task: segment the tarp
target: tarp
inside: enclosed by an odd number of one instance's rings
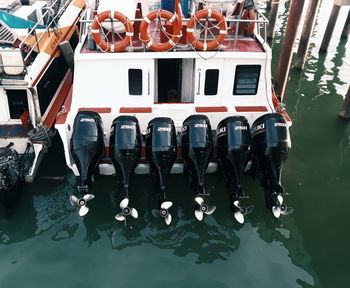
[[[12,29],[32,29],[36,24],[36,23],[13,15],[6,12],[0,10],[0,21],[1,21],[7,26]],[[46,27],[39,24],[39,25],[35,27],[38,29],[45,29]]]

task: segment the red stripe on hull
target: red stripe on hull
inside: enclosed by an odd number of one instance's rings
[[[195,108],[196,112],[201,113],[219,112],[228,112],[228,111],[227,107],[223,106],[218,106],[220,107],[197,107]]]
[[[148,107],[121,107],[119,111],[121,113],[152,113],[152,108]]]
[[[235,106],[236,111],[239,112],[268,112],[268,109],[264,106]]]
[[[65,110],[66,112],[58,116],[57,116],[56,120],[56,124],[65,124],[68,114],[68,113],[70,110],[71,105],[72,101],[73,86],[72,85],[69,91],[67,96],[63,105],[65,108]]]
[[[108,107],[103,107],[105,108],[79,108],[78,111],[93,111],[99,113],[111,113],[112,109]]]
[[[60,111],[63,104],[72,86],[72,72],[69,70],[66,75],[63,81],[63,85],[61,85],[60,90],[56,93],[58,93],[56,97],[55,98],[54,102],[49,111],[43,122],[45,126],[51,128],[54,123],[58,113]]]

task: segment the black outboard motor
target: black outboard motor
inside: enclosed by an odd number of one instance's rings
[[[91,111],[80,111],[77,115],[74,121],[73,132],[70,145],[71,153],[79,172],[81,184],[77,188],[83,198],[79,198],[73,195],[70,198],[72,205],[80,206],[79,215],[83,216],[88,213],[89,209],[86,205],[87,201],[92,200],[95,196],[88,193],[91,183],[93,174],[100,159],[104,153],[104,146],[102,122],[100,115],[98,113]]]
[[[278,219],[282,213],[282,215],[287,215],[293,212],[294,209],[286,206],[283,202],[284,189],[281,183],[281,176],[283,164],[287,158],[289,151],[291,147],[291,143],[288,125],[283,115],[278,113],[273,113],[269,114],[266,114],[256,120],[252,126],[251,130],[253,143],[252,147],[254,155],[257,159],[263,175],[263,179],[262,184],[265,190],[266,206],[272,210],[274,216]]]
[[[18,154],[16,150],[12,149],[13,144],[12,142],[5,147],[0,147],[0,201],[7,207],[11,205],[16,199],[19,193],[19,189],[23,179],[21,162]]]
[[[205,194],[204,180],[205,174],[213,153],[213,141],[211,127],[208,117],[204,115],[190,115],[183,123],[182,135],[181,139],[182,145],[182,154],[184,161],[186,172],[189,173],[190,180],[195,193],[195,202],[199,205],[198,209],[195,209],[195,216],[200,222],[203,218],[204,214],[209,215],[215,212],[216,207],[214,206],[208,207],[205,203],[204,196],[209,194]]]
[[[244,223],[244,215],[249,214],[252,210],[254,206],[244,207],[240,207],[240,199],[245,196],[242,184],[243,173],[249,159],[251,142],[250,127],[246,118],[242,116],[232,116],[226,118],[220,122],[217,128],[217,144],[218,154],[223,170],[226,188],[228,189],[230,195],[231,205],[234,212],[235,219],[242,224]]]
[[[135,218],[138,218],[138,213],[136,209],[129,207],[129,184],[130,178],[134,171],[141,157],[141,135],[138,120],[132,116],[120,116],[113,120],[110,136],[110,155],[117,174],[119,178],[119,183],[122,190],[122,200],[119,205],[122,210],[122,212],[116,215],[115,219],[119,221],[126,221],[126,216],[130,215]]]
[[[172,218],[168,210],[172,205],[172,201],[167,201],[166,192],[166,180],[176,159],[177,153],[177,144],[175,127],[172,119],[164,117],[159,117],[150,121],[148,125],[146,139],[146,153],[147,159],[150,165],[151,172],[153,172],[156,177],[157,187],[159,191],[161,204],[160,205],[160,210],[153,210],[152,213],[156,216],[162,216],[165,220],[166,224],[170,225]]]

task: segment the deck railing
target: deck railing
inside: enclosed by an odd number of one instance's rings
[[[54,32],[57,27],[58,20],[69,5],[72,1],[73,0],[66,0],[66,1],[54,16],[54,7],[62,1],[59,0],[55,0],[46,10],[44,14],[42,16],[38,21],[28,33],[27,35],[22,41],[19,46],[20,50],[21,49],[26,45],[26,42],[30,36],[34,35],[35,37],[35,41],[34,45],[31,46],[31,48],[27,54],[24,59],[24,63],[26,63],[28,59],[30,59],[31,55],[35,50],[36,48],[40,53],[40,48],[39,44],[41,39],[47,34],[50,36],[50,33],[54,33]],[[46,26],[46,28],[40,36],[41,37],[36,37],[36,30],[38,29],[39,23],[45,19],[45,18],[50,16],[51,20]]]
[[[241,15],[236,15],[228,17],[225,17],[226,22],[231,25],[229,27],[235,26],[235,33],[228,33],[225,39],[227,41],[234,41],[234,48],[236,48],[239,37],[239,30],[241,23],[254,23],[257,25],[257,29],[255,30],[257,35],[261,36],[263,43],[267,42],[267,30],[268,20],[259,10],[255,10],[255,14],[256,18],[255,20],[245,19],[241,19]],[[85,40],[84,35],[90,34],[91,25],[93,21],[91,16],[93,13],[90,9],[86,9],[82,15],[80,22],[80,43]],[[130,19],[130,21],[135,22],[140,22],[144,19],[140,18]],[[190,18],[183,18],[182,23],[186,25],[190,20]],[[183,48],[181,44],[176,44],[175,48],[179,47]],[[102,23],[111,23],[111,20],[106,20]],[[208,19],[208,21],[215,21],[215,19]],[[118,23],[117,19],[112,21],[115,23]]]
[[[36,53],[40,53],[40,47],[39,43],[43,37],[48,34],[50,38],[50,33],[55,33],[55,30],[57,27],[58,20],[69,5],[72,0],[66,0],[64,4],[60,7],[56,14],[55,13],[54,8],[61,3],[61,0],[55,0],[50,6],[46,7],[46,10],[31,29],[18,46],[16,44],[17,49],[13,49],[13,47],[3,48],[0,52],[7,53],[14,53],[13,57],[9,57],[14,60],[9,64],[3,64],[0,60],[0,73],[9,76],[14,76],[25,75],[27,72],[27,67],[36,57]],[[32,46],[27,45],[26,42],[30,36],[34,36],[35,41]],[[40,28],[42,25],[39,23],[43,23],[44,19],[49,19],[45,29]],[[41,35],[37,38],[37,31],[40,30]],[[6,73],[5,69],[6,70],[11,70],[13,73]],[[15,73],[14,71],[18,71],[20,73]]]

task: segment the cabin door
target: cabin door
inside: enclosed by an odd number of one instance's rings
[[[195,86],[194,84],[195,94],[194,101],[196,105],[205,106],[220,106],[222,103],[222,95],[223,73],[224,59],[212,59],[209,61],[202,59],[196,59],[195,70]]]

